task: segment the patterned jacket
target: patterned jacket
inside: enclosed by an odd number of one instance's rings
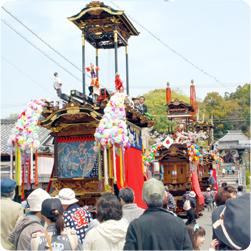
[[[167,198],[167,206],[170,208],[168,209],[174,210],[176,206],[176,202],[173,197],[172,194],[169,193],[168,197]]]
[[[65,223],[65,227],[69,227],[73,229],[75,229],[79,239],[81,239],[80,240],[82,244],[85,237],[85,234],[90,222],[91,222],[92,218],[90,212],[83,208],[78,206],[75,202],[74,204],[70,205],[65,211],[63,216]]]

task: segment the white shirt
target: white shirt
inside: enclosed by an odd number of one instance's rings
[[[59,77],[55,77],[54,84],[53,86],[57,89],[61,87],[60,84],[62,84],[62,83]]]

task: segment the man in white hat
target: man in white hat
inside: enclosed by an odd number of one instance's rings
[[[190,202],[190,209],[186,210],[188,220],[187,221],[185,224],[188,225],[194,223],[194,224],[196,223],[195,216],[196,200],[196,195],[194,191],[189,192],[188,190],[183,196],[183,206],[187,200],[188,201]],[[186,189],[186,191],[188,187],[189,188],[188,186]]]
[[[85,237],[86,231],[92,219],[91,215],[89,211],[83,208],[79,207],[77,203],[78,201],[75,197],[75,193],[72,189],[68,188],[64,188],[59,191],[59,193],[56,197],[60,199],[63,206],[64,211],[65,211],[63,216],[65,223],[65,227],[69,227],[76,230],[76,232],[82,244]]]
[[[26,217],[22,217],[17,223],[15,228],[9,235],[8,240],[14,245],[16,250],[27,250],[30,241],[33,233],[39,232],[43,233],[45,229],[44,226],[43,227],[44,223],[43,217],[41,213],[41,207],[42,203],[45,199],[50,198],[50,196],[47,192],[40,188],[36,188],[28,197],[27,200],[30,207],[30,211],[28,216]]]

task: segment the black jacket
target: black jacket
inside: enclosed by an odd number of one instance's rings
[[[138,236],[135,232],[139,233],[137,226],[137,220],[139,226],[142,246],[142,250],[193,250],[193,249],[186,227],[182,219],[176,217],[170,213],[168,211],[158,207],[150,207],[137,219],[133,220],[130,224],[128,228],[124,250],[139,250],[139,240]]]

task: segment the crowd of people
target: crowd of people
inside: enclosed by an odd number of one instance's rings
[[[12,200],[15,194],[16,182],[8,178],[1,181],[1,245],[8,250],[130,250],[200,250],[204,243],[206,236],[205,229],[197,223],[195,217],[196,193],[186,186],[186,192],[183,196],[183,207],[187,214],[188,219],[186,223],[173,212],[177,204],[167,186],[164,186],[162,182],[154,178],[145,181],[142,192],[142,197],[147,206],[146,211],[135,204],[134,191],[128,187],[120,189],[118,196],[112,193],[104,193],[98,200],[96,206],[96,219],[94,219],[86,206],[80,207],[74,191],[69,188],[62,189],[56,197],[52,197],[41,188],[37,188],[28,195],[27,200],[29,210],[25,215],[22,205]],[[211,198],[206,201],[212,211],[212,223],[213,235],[209,250],[237,250],[246,249],[250,243],[250,193],[242,194],[243,187],[239,186],[237,191],[227,184],[223,182],[221,187],[217,193],[208,189],[204,195]]]

